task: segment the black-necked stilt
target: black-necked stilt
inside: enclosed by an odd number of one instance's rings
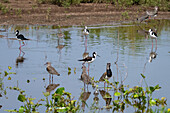
[[[50,77],[49,82],[51,79],[51,74],[52,76],[52,83],[53,81],[53,75],[57,75],[60,76],[60,74],[56,71],[54,67],[51,66],[51,62],[46,62],[45,66],[46,65],[47,65],[46,69],[50,75]]]
[[[112,77],[112,70],[110,69],[111,63],[107,63],[106,70],[105,74],[104,72],[103,74],[100,78],[99,81],[105,81],[105,79],[107,79],[107,80]],[[105,86],[105,82],[104,83],[104,88]]]
[[[77,61],[83,61],[84,63],[82,64],[87,63],[92,63],[96,58],[96,56],[100,56],[96,54],[98,53],[94,52],[93,51],[93,55],[94,56],[90,57],[89,56],[83,59]]]
[[[23,47],[25,44],[23,41],[26,40],[30,40],[26,38],[21,34],[19,34],[19,30],[16,30],[16,37],[18,41],[19,39],[20,47],[21,50],[21,47]],[[23,43],[23,45],[21,46],[21,45],[20,41],[22,41]]]
[[[156,43],[156,50],[157,48],[157,37],[158,37],[156,33],[157,32],[155,32],[151,29],[149,29],[149,33],[151,38],[154,39],[155,39]],[[152,49],[153,47],[153,39],[152,41]]]
[[[158,13],[158,8],[159,7],[155,6],[154,11],[146,11],[146,14],[150,17],[156,17]]]
[[[153,38],[157,38],[157,35],[155,31],[154,33],[152,29],[149,29],[149,33],[152,39]]]
[[[83,31],[83,34],[86,35],[90,34],[89,33],[89,29],[88,31],[87,27],[86,25]]]
[[[83,65],[86,63],[88,63],[88,76],[89,74],[89,69],[90,63],[91,63],[96,59],[96,55],[97,56],[101,57],[99,55],[98,56],[96,52],[93,52],[93,56],[91,57],[89,57],[89,56],[83,59],[77,61],[83,61]]]

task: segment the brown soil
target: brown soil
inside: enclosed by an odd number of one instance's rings
[[[111,24],[116,22],[129,21],[135,21],[137,17],[139,17],[143,15],[145,15],[146,8],[139,6],[135,6],[127,8],[118,6],[117,7],[113,5],[109,4],[81,4],[78,6],[71,6],[68,8],[60,7],[56,5],[48,4],[37,4],[35,1],[37,0],[9,0],[9,3],[5,3],[1,2],[4,0],[0,0],[0,2],[4,5],[8,7],[9,11],[8,13],[3,14],[2,9],[0,12],[0,24],[28,24],[59,25],[61,26],[84,25],[107,24]],[[158,15],[155,19],[170,19],[170,12],[167,12],[159,11]],[[154,9],[151,6],[150,9]]]

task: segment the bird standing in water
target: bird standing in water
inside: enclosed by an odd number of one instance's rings
[[[19,34],[19,30],[16,30],[15,34],[16,32],[16,37],[18,41],[19,39],[20,46],[19,49],[21,49],[21,47],[26,46],[25,45],[24,40],[30,40],[26,38],[21,34]],[[21,46],[21,42],[20,41],[22,41],[23,45]]]
[[[106,70],[105,74],[104,72],[103,74],[100,78],[99,81],[104,81],[104,88],[105,86],[105,79],[107,79],[107,80],[111,78],[112,76],[112,70],[110,69],[111,63],[107,63]]]
[[[83,31],[83,34],[86,35],[90,34],[89,33],[89,29],[88,31],[87,27],[86,25]]]
[[[158,37],[156,32],[155,32],[151,29],[149,29],[149,33],[151,38],[154,39],[155,39],[156,43],[156,49],[157,47],[157,37]],[[152,41],[152,49],[153,47],[153,39]]]
[[[155,6],[154,11],[146,11],[146,14],[150,17],[148,18],[152,17],[156,17],[158,13],[158,8],[159,7]]]
[[[46,69],[50,75],[50,77],[49,81],[51,82],[51,74],[52,76],[52,84],[53,82],[53,75],[57,75],[60,76],[60,74],[56,71],[54,67],[51,66],[51,62],[48,62],[44,65],[47,65]]]
[[[86,63],[88,63],[88,76],[89,74],[89,67],[90,63],[91,63],[96,59],[96,55],[97,56],[101,57],[99,55],[98,56],[96,52],[93,52],[93,56],[91,57],[89,56],[83,59],[77,61],[83,61],[83,65]]]

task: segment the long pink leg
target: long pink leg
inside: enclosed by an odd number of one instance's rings
[[[87,36],[85,34],[85,51],[87,51]]]
[[[20,46],[19,49],[21,49],[21,42],[19,41]]]
[[[90,64],[88,62],[88,77],[89,75],[89,70]]]
[[[157,39],[155,39],[156,41],[156,51],[157,49]]]
[[[25,43],[23,41],[23,45],[21,47],[25,46]]]

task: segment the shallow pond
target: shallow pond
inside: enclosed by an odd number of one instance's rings
[[[106,70],[106,64],[110,61],[113,75],[113,78],[109,79],[110,82],[117,81],[124,81],[124,84],[129,85],[132,87],[141,84],[141,73],[145,75],[148,85],[153,86],[159,84],[162,88],[153,95],[156,98],[167,97],[167,106],[170,107],[170,92],[169,88],[170,84],[170,59],[170,20],[154,20],[146,24],[119,24],[103,26],[88,26],[90,33],[87,37],[87,44],[86,39],[82,32],[83,28],[79,26],[69,27],[64,27],[50,26],[31,25],[19,26],[14,25],[4,26],[0,26],[0,72],[8,71],[8,66],[12,66],[11,72],[16,72],[16,75],[10,75],[11,80],[8,80],[8,77],[4,78],[3,83],[3,89],[6,89],[6,97],[3,93],[0,99],[0,105],[2,105],[0,112],[4,112],[4,110],[18,108],[23,104],[17,100],[19,92],[11,90],[5,87],[13,87],[15,86],[26,91],[27,96],[35,98],[38,100],[45,97],[42,92],[46,92],[46,88],[49,84],[49,75],[44,64],[48,61],[51,62],[53,67],[59,72],[61,76],[54,75],[53,83],[61,85],[57,87],[65,87],[66,91],[71,93],[77,101],[79,99],[84,87],[84,83],[79,80],[82,72],[82,63],[78,61],[82,56],[85,51],[91,56],[94,51],[99,55],[94,62],[90,64],[89,71],[89,75],[97,81]],[[12,39],[16,37],[14,32],[17,28],[23,35],[31,40],[25,42],[25,46],[21,49],[22,51],[19,50],[19,41]],[[88,107],[85,105],[85,111],[90,111],[90,107],[92,106],[94,96],[92,92],[96,91],[89,85],[87,90],[91,93],[86,101]],[[155,40],[153,40],[143,31],[147,31],[151,28],[156,29],[158,34],[157,45]],[[99,100],[98,105],[101,107],[106,106],[106,103],[99,92],[98,96]],[[156,57],[151,62],[150,55],[151,51],[156,53]],[[57,37],[57,33],[61,30],[64,34],[64,38]],[[103,83],[98,83],[99,89],[103,90]],[[38,110],[42,113],[46,108]],[[72,69],[69,74],[68,67]],[[113,91],[108,91],[112,96]],[[105,110],[103,111],[111,112],[111,110]],[[17,59],[22,57],[22,60]],[[117,60],[117,66],[115,63]],[[87,63],[85,66],[88,67]],[[54,89],[51,94],[55,91]]]

